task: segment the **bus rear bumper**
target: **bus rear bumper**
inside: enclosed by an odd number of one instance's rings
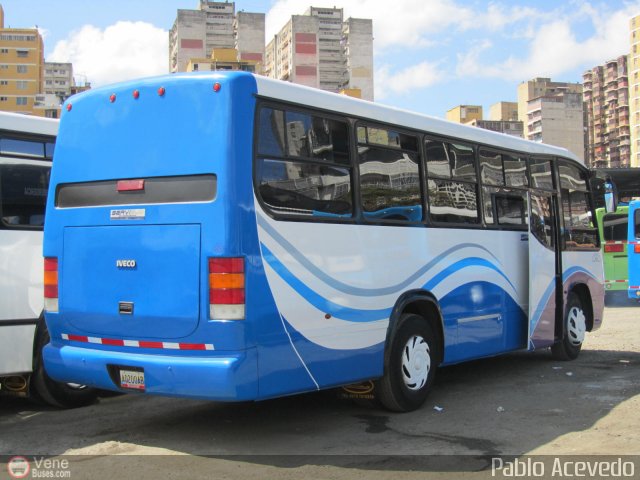
[[[68,383],[76,383],[107,390],[124,391],[134,391],[127,389],[122,389],[117,382],[119,368],[143,369],[145,382],[144,393],[221,401],[239,401],[254,400],[258,397],[257,364],[257,354],[254,348],[239,352],[225,352],[217,355],[199,356],[179,356],[123,353],[115,351],[98,350],[66,345],[49,345],[44,348],[44,363],[47,374],[56,380]]]

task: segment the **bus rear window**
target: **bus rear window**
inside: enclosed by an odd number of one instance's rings
[[[146,204],[206,202],[215,200],[217,189],[217,177],[213,174],[167,177],[157,177],[142,179],[141,189],[126,191],[118,191],[118,180],[78,183],[60,184],[57,189],[55,203],[57,208],[91,207],[113,205],[129,205]]]
[[[603,218],[603,236],[605,241],[627,241],[627,235],[628,219],[627,214],[606,214]]]
[[[2,227],[7,228],[42,227],[44,223],[44,217],[50,170],[49,166],[7,164],[0,166],[0,210]]]

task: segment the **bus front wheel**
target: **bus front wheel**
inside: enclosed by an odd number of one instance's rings
[[[49,333],[43,318],[41,318],[37,331],[35,343],[34,368],[31,378],[31,392],[35,399],[50,405],[62,408],[72,408],[84,406],[94,403],[97,397],[97,391],[84,385],[58,382],[49,377],[45,370],[42,357],[42,350],[45,345],[49,343],[50,339]]]
[[[438,358],[437,351],[438,347],[437,338],[430,324],[421,317],[414,314],[406,314],[401,317],[399,327],[391,343],[388,360],[384,375],[376,384],[374,392],[378,401],[387,409],[398,412],[407,412],[419,408],[424,402],[434,381]]]
[[[574,291],[568,295],[564,318],[563,338],[551,347],[552,355],[554,359],[564,361],[572,360],[577,358],[581,350],[585,335],[587,321],[585,309],[579,296]]]

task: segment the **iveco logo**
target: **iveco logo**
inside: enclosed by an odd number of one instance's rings
[[[136,260],[123,259],[119,259],[117,260],[116,261],[116,267],[119,268],[136,268],[137,262],[136,264]]]

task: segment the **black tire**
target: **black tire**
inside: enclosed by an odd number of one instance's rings
[[[418,409],[425,401],[429,393],[435,377],[439,355],[437,337],[429,323],[423,318],[414,314],[405,314],[400,319],[398,328],[389,347],[389,356],[383,377],[376,382],[374,393],[377,399],[386,409],[397,412],[406,412]]]
[[[552,355],[554,359],[562,361],[567,361],[576,359],[581,351],[584,334],[586,330],[586,312],[580,298],[574,291],[568,295],[563,322],[563,338],[551,347]]]
[[[69,384],[58,382],[50,378],[46,373],[42,359],[42,351],[45,345],[49,343],[50,339],[49,333],[43,318],[41,318],[38,326],[35,343],[34,368],[30,384],[31,395],[45,403],[60,408],[74,408],[89,405],[95,402],[97,397],[97,390],[83,385]]]

